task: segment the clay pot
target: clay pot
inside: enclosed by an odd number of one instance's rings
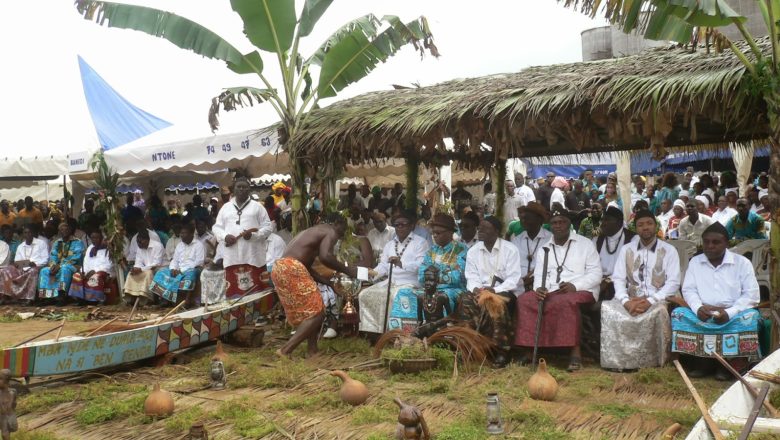
[[[160,389],[160,384],[156,383],[153,390],[146,399],[144,403],[144,412],[146,416],[161,417],[170,416],[174,411],[174,402],[170,393]]]
[[[339,395],[342,400],[347,403],[354,406],[362,404],[368,399],[369,393],[366,385],[359,381],[352,379],[345,371],[337,370],[330,373],[332,375],[341,378],[343,382]]]
[[[559,386],[555,378],[548,373],[545,359],[539,359],[537,371],[528,381],[527,386],[530,397],[536,400],[540,400],[551,401],[555,399]]]

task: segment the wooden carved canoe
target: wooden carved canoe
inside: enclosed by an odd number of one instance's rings
[[[25,377],[70,374],[119,365],[154,357],[173,351],[195,346],[217,338],[237,329],[243,325],[252,323],[259,317],[269,312],[274,305],[275,295],[272,288],[243,297],[237,301],[210,305],[172,315],[161,322],[154,320],[136,323],[119,330],[87,337],[79,336],[62,337],[58,341],[52,340],[35,341],[15,348],[0,349],[0,368],[10,369],[14,377]]]

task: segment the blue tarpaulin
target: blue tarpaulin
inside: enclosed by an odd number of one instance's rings
[[[172,125],[172,124],[135,106],[128,101],[115,90],[80,56],[78,58],[85,98],[101,145],[106,150],[120,146]]]

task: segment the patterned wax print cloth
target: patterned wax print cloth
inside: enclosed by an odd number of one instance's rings
[[[261,267],[253,266],[249,264],[241,264],[225,267],[225,277],[227,284],[227,288],[226,292],[227,298],[233,298],[246,295],[260,291],[267,288],[269,283],[265,266]]]
[[[450,310],[454,311],[459,297],[466,289],[465,274],[467,247],[464,243],[453,241],[443,247],[434,244],[426,254],[419,268],[418,277],[420,285],[424,285],[424,271],[434,264],[439,270],[439,283],[436,291],[446,294],[449,299]],[[399,290],[393,301],[390,313],[389,329],[396,329],[400,328],[410,332],[415,330],[418,325],[418,295],[422,295],[423,289],[404,288]]]
[[[227,282],[225,278],[225,270],[218,270],[204,269],[201,273],[200,277],[201,287],[201,304],[216,304],[226,301]]]
[[[150,291],[154,294],[159,296],[168,301],[176,303],[179,299],[179,291],[184,293],[194,291],[200,272],[199,268],[193,268],[179,273],[172,277],[170,268],[163,268],[156,273],[150,286]]]
[[[84,275],[77,271],[73,276],[70,288],[68,292],[68,296],[79,299],[91,302],[98,302],[105,301],[105,295],[106,283],[110,275],[103,271],[94,273],[90,278],[84,281]]]
[[[287,257],[279,258],[274,264],[271,275],[277,294],[284,309],[287,320],[291,325],[296,326],[305,320],[323,312],[324,306],[319,287],[303,264],[298,260]]]
[[[716,324],[711,320],[703,323],[689,307],[678,307],[672,311],[671,318],[672,340],[672,351],[700,357],[709,357],[712,350],[725,357],[747,357],[749,362],[757,361],[761,356],[758,336],[760,313],[755,309],[749,309],[741,312],[724,324]]]
[[[19,270],[15,265],[11,265],[0,268],[0,296],[5,296],[19,300],[34,300],[36,295],[38,283],[39,272],[39,268],[35,267],[24,270]]]
[[[39,296],[42,298],[54,298],[58,296],[60,291],[68,292],[69,290],[73,275],[78,270],[77,266],[81,265],[85,249],[83,243],[78,239],[72,237],[70,241],[65,242],[61,239],[56,240],[52,248],[50,256],[49,266],[41,269],[39,276]],[[52,275],[50,269],[54,264],[59,265],[59,270],[56,274]]]

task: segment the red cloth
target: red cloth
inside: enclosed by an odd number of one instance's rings
[[[225,268],[225,278],[228,284],[226,291],[226,298],[234,298],[239,296],[243,296],[260,291],[267,288],[269,284],[263,280],[268,279],[266,267],[257,267],[247,264],[229,266]]]
[[[579,291],[573,293],[549,295],[545,301],[543,311],[543,317],[539,342],[539,347],[572,347],[580,344],[581,334],[581,323],[580,304],[595,303],[592,293],[587,291]],[[517,301],[517,323],[515,335],[515,345],[533,348],[538,310],[538,301],[533,290],[522,294]]]

